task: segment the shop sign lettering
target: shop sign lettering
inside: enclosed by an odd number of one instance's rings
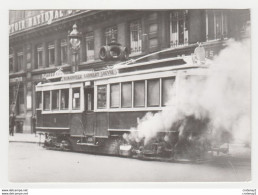
[[[92,72],[84,73],[80,74],[68,75],[63,76],[61,80],[63,81],[74,80],[89,79],[94,78],[98,78],[108,76],[116,75],[118,74],[118,70],[116,69],[109,69],[111,70],[107,70]]]
[[[10,84],[11,83],[16,82],[22,82],[23,80],[23,78],[21,77],[17,77],[15,78],[9,79]]]

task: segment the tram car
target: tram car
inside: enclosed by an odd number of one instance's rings
[[[47,82],[37,84],[36,88],[37,98],[37,122],[36,129],[38,133],[43,133],[47,136],[44,146],[47,148],[91,153],[155,159],[174,159],[181,154],[187,154],[196,152],[191,145],[185,148],[185,143],[180,145],[179,130],[175,127],[169,131],[159,132],[156,137],[149,141],[146,145],[144,141],[138,142],[130,142],[123,137],[136,132],[138,122],[148,113],[154,113],[161,112],[167,105],[171,88],[173,88],[174,100],[175,100],[172,106],[177,107],[177,94],[180,90],[180,79],[186,76],[198,75],[203,77],[207,68],[205,64],[186,63],[185,56],[171,58],[145,62],[133,63],[122,63],[104,70],[96,71],[81,71],[69,74],[62,74],[49,78]],[[198,132],[206,128],[205,123],[198,122],[189,127],[190,131]],[[208,143],[205,147],[205,153],[210,150]],[[185,119],[194,123],[194,117]],[[191,159],[191,154],[187,156]]]

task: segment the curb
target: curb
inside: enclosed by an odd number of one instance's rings
[[[40,142],[30,141],[20,141],[16,140],[18,141],[10,140],[9,141],[9,142],[13,142],[26,143],[31,143],[40,144],[44,144],[44,142]]]

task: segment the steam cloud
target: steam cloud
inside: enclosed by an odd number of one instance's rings
[[[230,132],[232,135],[234,140],[249,143],[250,141],[250,95],[251,91],[250,68],[250,40],[245,40],[239,43],[230,39],[227,43],[227,47],[220,52],[218,56],[215,56],[208,69],[208,74],[206,79],[194,78],[181,78],[180,88],[176,95],[177,102],[175,106],[168,106],[164,108],[164,110],[155,114],[148,113],[139,121],[136,130],[139,132],[128,135],[123,135],[126,140],[133,140],[138,142],[144,139],[145,144],[152,138],[156,136],[158,132],[171,130],[175,124],[190,116],[194,116],[195,119],[199,120],[203,120],[207,119],[207,131],[211,129],[213,136],[214,136],[222,130]],[[184,122],[178,127],[179,135],[183,133],[186,124]],[[174,103],[175,99],[174,91],[172,88],[169,103]]]

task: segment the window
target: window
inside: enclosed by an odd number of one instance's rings
[[[112,27],[109,27],[105,29],[105,43],[106,45],[112,41],[112,38],[116,39],[114,40],[117,41],[117,27],[115,26]]]
[[[138,81],[134,82],[134,107],[144,107],[145,105],[145,81]]]
[[[87,59],[85,60],[89,61],[94,60],[94,36],[93,32],[90,32],[86,34],[85,43],[86,41],[86,53]]]
[[[41,44],[37,46],[36,49],[36,56],[35,65],[35,69],[40,68],[43,66],[43,48],[42,44]]]
[[[53,91],[52,92],[52,110],[59,110],[59,90],[55,90]]]
[[[110,85],[110,107],[115,108],[119,107],[120,103],[120,85],[118,84],[114,84]]]
[[[63,110],[68,109],[69,101],[69,89],[61,89],[61,110]]]
[[[52,42],[48,44],[48,53],[49,61],[49,65],[54,65],[55,61],[55,50],[54,43]]]
[[[67,64],[67,41],[68,40],[65,39],[61,40],[61,64]]]
[[[128,83],[122,83],[122,95],[121,93],[122,97],[122,107],[125,108],[132,107],[132,83],[130,82]]]
[[[159,79],[154,79],[156,80],[148,80],[147,83],[147,105],[150,106],[159,106],[160,102],[160,88]]]
[[[9,55],[9,72],[13,72],[14,70],[13,56],[13,54],[11,55]]]
[[[170,14],[170,46],[172,47],[176,47],[180,46],[187,45],[189,40],[188,39],[188,10],[182,10],[178,11],[174,11],[171,13]]]
[[[21,71],[23,66],[23,52],[18,52],[17,55],[17,71]]]
[[[206,40],[216,40],[224,38],[226,38],[228,33],[227,20],[228,20],[227,16],[223,11],[219,10],[207,10],[206,13]]]
[[[41,92],[36,92],[36,108],[40,109],[41,107],[42,109],[42,92],[40,91]]]
[[[162,106],[166,106],[169,105],[169,101],[170,101],[173,95],[173,87],[175,80],[175,78],[163,78],[162,81]]]
[[[50,110],[50,91],[44,91],[43,94],[44,101],[43,102],[43,106],[44,108],[42,109],[46,110]]]
[[[74,110],[79,109],[80,109],[80,88],[73,88],[72,91],[72,106],[73,104],[72,109],[76,109]]]
[[[106,90],[107,92],[106,88],[107,89],[106,85],[102,85],[104,86],[98,86],[97,89],[97,108],[100,109],[106,108]]]
[[[130,44],[131,54],[134,54],[141,53],[142,49],[142,42],[141,35],[142,37],[141,33],[142,35],[141,28],[141,24],[139,20],[135,21],[130,23]]]

